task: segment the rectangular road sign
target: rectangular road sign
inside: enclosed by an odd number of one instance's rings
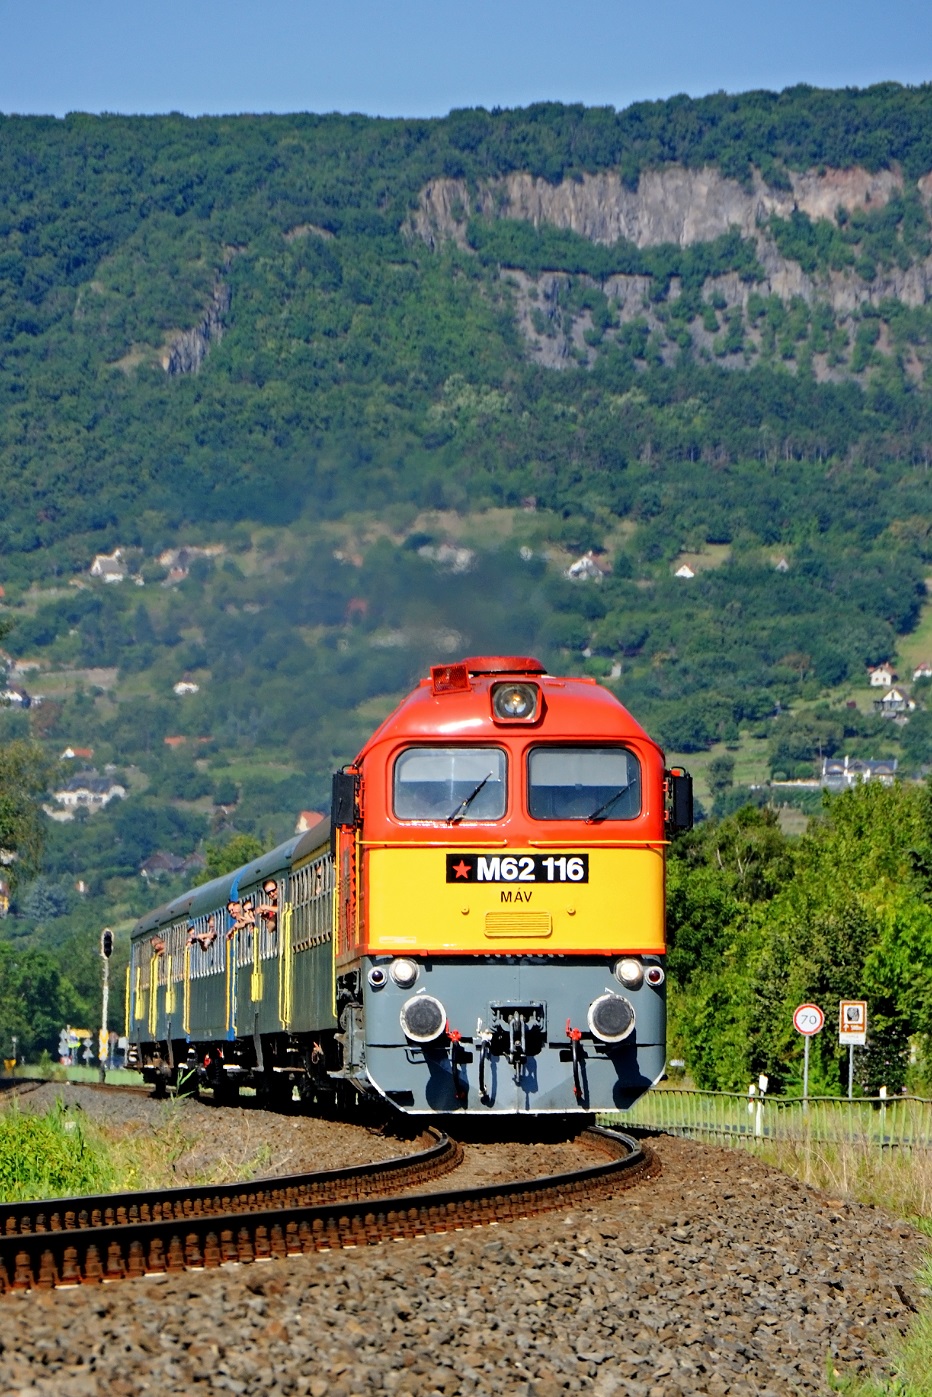
[[[840,1001],[839,1010],[839,1044],[844,1045],[865,1045],[867,1032],[867,1001]]]

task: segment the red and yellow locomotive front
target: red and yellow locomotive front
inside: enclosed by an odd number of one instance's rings
[[[664,855],[667,832],[668,783],[661,751],[612,694],[587,679],[551,677],[534,659],[478,658],[435,669],[375,733],[342,781],[335,808],[337,851],[336,979],[345,1061],[351,1074],[407,1110],[597,1110],[629,1105],[664,1069]]]

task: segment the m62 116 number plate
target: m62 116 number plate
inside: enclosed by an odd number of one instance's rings
[[[527,884],[587,883],[589,879],[588,854],[526,854],[508,855],[446,854],[446,882],[451,883]]]

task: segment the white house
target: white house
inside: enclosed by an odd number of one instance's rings
[[[604,574],[603,570],[595,560],[592,550],[589,550],[566,569],[565,576],[574,580],[588,580],[601,581]]]
[[[917,681],[921,679],[932,678],[932,662],[922,660],[913,672],[913,681]]]
[[[880,699],[874,701],[873,708],[883,716],[893,717],[908,712],[915,711],[916,703],[906,692],[903,688],[894,686],[889,689]]]
[[[72,812],[82,807],[93,813],[103,808],[113,799],[124,799],[127,793],[125,787],[108,776],[100,777],[96,771],[85,771],[72,778],[61,788],[53,792],[54,798],[64,811]]]
[[[91,576],[100,578],[106,583],[113,583],[122,582],[128,573],[128,568],[123,556],[122,548],[118,548],[110,555],[103,554],[96,555],[89,570]]]
[[[695,577],[695,573],[688,565],[684,564],[675,572],[674,576],[683,579],[691,579]]]
[[[884,663],[868,670],[869,676],[870,687],[888,688],[894,683],[897,677],[890,664]]]
[[[894,784],[898,763],[896,758],[873,759],[845,758],[824,758],[822,764],[821,785],[830,790],[839,791],[853,786],[859,783],[874,780],[888,786]]]
[[[187,679],[178,682],[173,687],[173,691],[176,695],[181,696],[195,693],[199,691],[199,685],[195,682]]]
[[[32,705],[32,697],[23,689],[14,683],[8,683],[0,689],[0,702],[14,706],[28,708]]]

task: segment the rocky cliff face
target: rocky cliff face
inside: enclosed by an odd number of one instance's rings
[[[814,218],[835,218],[838,209],[881,208],[902,188],[902,176],[890,169],[873,174],[863,169],[814,171],[793,175],[791,191],[773,189],[756,174],[750,190],[713,168],[694,170],[672,165],[642,174],[636,191],[629,190],[614,171],[553,184],[520,172],[483,184],[474,199],[463,181],[439,178],[424,186],[410,228],[432,246],[447,236],[463,241],[466,219],[475,214],[524,220],[570,230],[594,242],[609,245],[623,238],[642,248],[670,242],[683,247],[713,239],[737,227],[745,238],[758,237],[761,224],[773,215],[787,218],[796,209]]]
[[[208,353],[211,343],[221,341],[224,329],[224,319],[229,311],[231,300],[230,287],[225,283],[218,280],[213,289],[211,299],[200,322],[190,330],[181,332],[169,341],[161,361],[163,369],[171,376],[197,372]]]
[[[897,170],[812,170],[791,175],[791,190],[775,189],[756,174],[749,188],[711,168],[694,170],[672,165],[642,174],[636,191],[625,187],[617,173],[607,172],[553,184],[520,172],[484,183],[472,194],[464,181],[438,178],[425,185],[406,231],[434,248],[449,238],[465,248],[467,224],[471,217],[518,219],[571,231],[595,243],[610,245],[622,239],[644,248],[670,243],[683,247],[710,241],[735,229],[755,244],[764,279],[749,284],[736,274],[708,280],[702,294],[725,318],[737,312],[746,314],[752,296],[827,305],[840,321],[849,322],[865,308],[894,300],[912,308],[926,305],[932,295],[932,258],[892,268],[866,281],[853,270],[813,275],[780,253],[767,227],[771,217],[789,218],[795,210],[817,219],[837,220],[840,211],[881,209],[905,186]],[[536,360],[553,368],[595,359],[589,314],[568,315],[562,304],[569,277],[556,271],[534,278],[510,269],[502,271],[514,291],[516,318]],[[621,325],[638,319],[663,340],[662,318],[649,301],[650,278],[617,275],[602,284]],[[694,345],[711,353],[715,337],[695,323],[690,330]],[[920,196],[932,205],[932,172],[918,181]],[[752,333],[743,346],[743,362],[760,348]],[[821,376],[833,376],[827,361],[815,365]],[[679,289],[674,278],[669,300],[675,300]]]

